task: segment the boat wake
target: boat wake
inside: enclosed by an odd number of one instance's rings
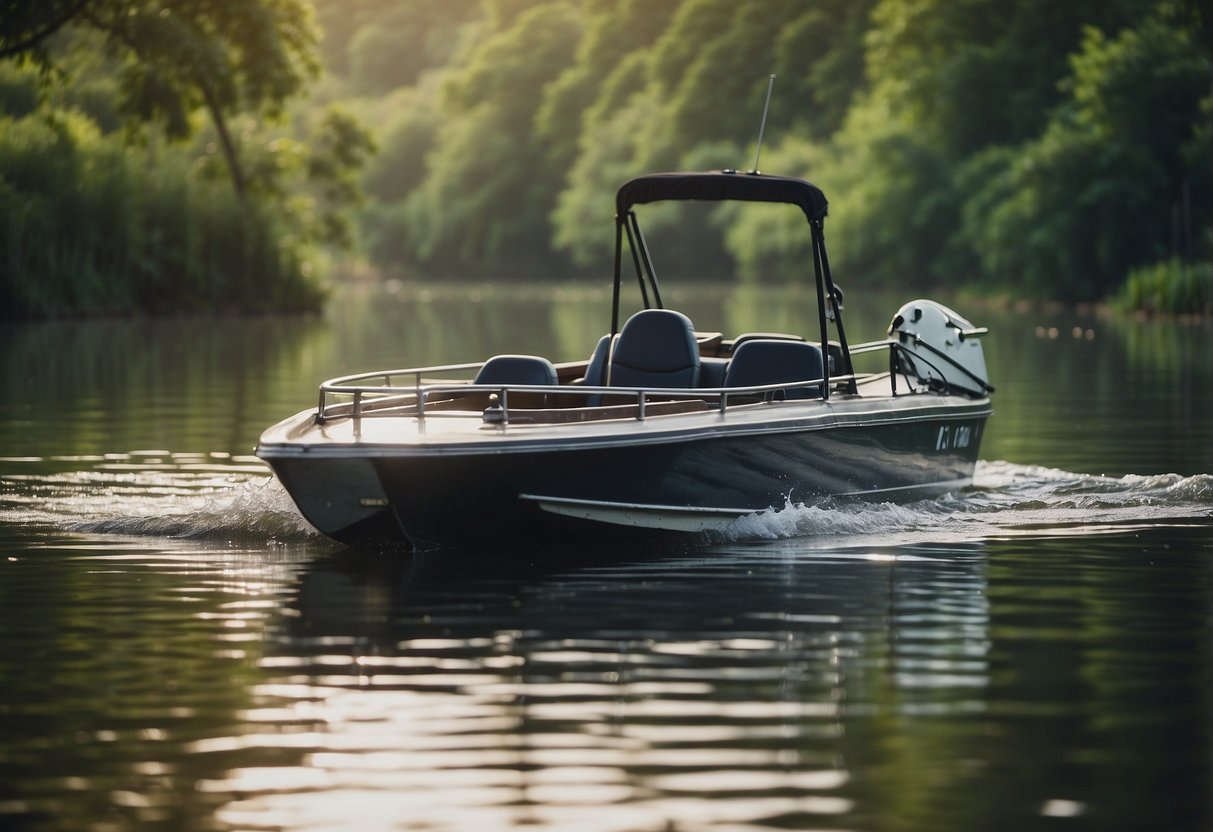
[[[326,539],[303,519],[285,490],[256,458],[140,451],[85,460],[5,460],[0,477],[0,524],[47,527],[74,533],[273,544]],[[92,464],[85,470],[64,470],[46,475],[44,468],[65,466],[83,461]],[[25,462],[39,473],[13,472],[13,462]]]
[[[1138,526],[1194,521],[1202,524],[1213,521],[1213,475],[1182,476],[1177,474],[1112,477],[1080,474],[1042,467],[995,461],[978,463],[972,487],[939,498],[909,503],[884,503],[830,500],[814,504],[788,502],[783,508],[740,518],[721,533],[728,542],[813,536],[863,538],[896,535],[899,540],[968,540],[1024,536],[1057,536],[1121,531]]]
[[[1023,536],[1036,537],[1118,532],[1149,525],[1213,524],[1213,475],[1096,476],[997,461],[979,462],[972,487],[935,499],[909,503],[881,503],[833,500],[808,505],[789,500],[783,507],[742,517],[709,539],[736,542],[812,537],[830,545],[881,542],[960,541]],[[283,488],[254,457],[212,459],[164,452],[134,452],[93,461],[82,471],[79,460],[0,460],[0,524],[53,529],[74,533],[239,542],[255,545],[328,541],[305,521]]]

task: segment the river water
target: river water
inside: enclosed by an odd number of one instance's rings
[[[251,451],[262,428],[313,403],[319,379],[358,370],[472,360],[497,352],[538,352],[560,361],[586,356],[609,323],[608,291],[566,286],[427,290],[345,289],[322,318],[58,322],[0,327],[0,822],[0,830],[697,830],[1205,830],[1213,828],[1213,336],[1211,326],[1129,322],[1080,313],[958,308],[992,330],[985,347],[997,393],[973,488],[937,500],[901,505],[791,507],[708,541],[604,547],[568,539],[545,549],[434,555],[344,549],[312,533]],[[812,313],[801,291],[673,289],[665,297],[707,330],[805,330]],[[879,337],[901,298],[848,298],[852,341]]]

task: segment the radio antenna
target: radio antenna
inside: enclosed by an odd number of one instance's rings
[[[758,135],[757,145],[754,165],[751,174],[759,174],[760,172],[758,165],[762,147],[765,128],[773,87],[776,76],[774,73],[769,76],[768,88]]]

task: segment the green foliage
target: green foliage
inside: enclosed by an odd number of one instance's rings
[[[384,153],[366,184],[376,198],[364,215],[371,256],[411,272],[430,269],[492,275],[561,267],[556,253],[578,268],[605,267],[612,242],[612,194],[623,179],[654,168],[749,167],[768,74],[777,74],[762,168],[816,180],[831,198],[830,251],[836,270],[872,282],[925,287],[963,282],[1046,297],[1089,299],[1114,291],[1134,267],[1163,259],[1176,245],[1198,255],[1212,244],[1183,230],[1213,222],[1213,105],[1208,12],[1189,0],[962,0],[622,0],[485,0],[452,41],[437,98],[418,82],[381,132]],[[645,206],[644,223],[662,255],[701,275],[735,269],[755,279],[804,266],[806,251],[797,220],[757,209],[726,209],[707,213]],[[688,240],[665,239],[676,225],[690,232]]]
[[[10,65],[0,64],[0,114],[18,118],[31,114],[38,108],[39,100],[37,80],[31,73],[21,71]]]
[[[202,107],[207,111],[221,141],[232,182],[241,200],[245,197],[246,181],[239,154],[226,123],[237,112],[253,112],[263,117],[281,116],[284,103],[320,72],[316,48],[317,36],[307,0],[226,0],[222,3],[178,3],[167,0],[97,0],[69,3],[54,1],[11,16],[6,14],[0,27],[0,56],[30,57],[45,68],[55,67],[56,59],[46,48],[47,37],[70,24],[103,37],[106,49],[117,63],[120,109],[134,124],[158,123],[169,139],[185,139],[195,131],[191,114]]]
[[[1213,216],[1209,171],[1190,166],[1194,127],[1209,104],[1209,78],[1213,65],[1192,39],[1190,32],[1156,16],[1112,39],[1097,30],[1087,29],[1081,51],[1074,56],[1068,98],[1039,138],[1017,147],[986,152],[975,164],[990,173],[984,184],[975,182],[965,208],[961,237],[976,255],[988,280],[1000,285],[1019,284],[1036,296],[1091,300],[1114,292],[1133,268],[1165,258],[1177,230],[1173,221],[1183,199],[1197,228],[1205,228]],[[1200,181],[1202,188],[1193,194],[1191,183]]]
[[[323,295],[308,272],[321,246],[347,247],[354,241],[348,210],[361,204],[360,171],[375,148],[369,133],[341,108],[314,107],[287,127],[286,106],[320,70],[308,0],[226,0],[222,3],[179,3],[168,0],[72,0],[23,5],[21,13],[0,16],[0,57],[14,59],[0,67],[0,111],[12,133],[0,182],[3,196],[0,242],[7,315],[210,309],[316,309]],[[31,145],[30,135],[39,135],[59,158],[51,160]],[[28,103],[30,84],[37,92],[35,110]],[[193,135],[201,138],[194,148],[184,144]],[[33,63],[36,76],[20,64]]]
[[[587,109],[587,102],[601,100],[604,86],[618,87],[621,67],[650,46],[661,35],[678,5],[677,0],[592,0],[583,12],[583,33],[573,62],[542,90],[543,100],[535,119],[536,130],[553,150],[549,163],[566,170],[577,156],[578,144],[573,139],[599,122],[602,104]],[[622,54],[630,55],[628,59],[619,61]]]
[[[956,281],[955,275],[941,274],[955,226],[960,196],[952,181],[953,174],[942,148],[921,131],[913,128],[887,99],[887,90],[878,90],[862,97],[850,111],[845,125],[828,145],[822,163],[808,177],[819,181],[831,202],[832,262],[844,274],[859,274],[866,280],[887,285],[927,286],[942,280]]]
[[[1172,259],[1133,271],[1124,286],[1115,297],[1116,306],[1125,311],[1138,311],[1157,314],[1172,315],[1192,314],[1208,316],[1213,314],[1213,262],[1191,264]]]
[[[1136,24],[1154,0],[1069,0],[1063,4],[1048,0],[882,0],[876,5],[868,38],[867,66],[874,85],[886,88],[910,127],[923,131],[952,159],[961,158],[990,146],[1016,144],[1038,135],[1062,96],[1059,85],[1069,72],[1068,58],[1080,44],[1084,27],[1094,27],[1113,32]]]
[[[190,183],[184,171],[172,166],[152,170],[131,160],[116,141],[102,139],[87,118],[62,116],[51,120],[34,118],[0,120],[0,300],[4,317],[225,310],[316,309],[324,296],[297,251],[281,245],[282,233],[270,208],[240,203],[226,184]]]
[[[728,250],[736,260],[737,272],[742,279],[751,283],[767,283],[775,281],[804,285],[807,276],[812,274],[812,252],[804,214],[794,206],[755,205],[730,206],[718,214],[717,221],[724,228]],[[764,153],[763,167],[779,171],[786,175],[812,178],[811,173],[825,169],[825,151],[819,146],[808,142],[786,141]],[[827,253],[833,254],[833,233],[827,235]],[[819,180],[823,188],[829,183]]]
[[[427,160],[427,176],[408,201],[407,245],[416,262],[444,273],[509,274],[520,266],[532,268],[548,245],[547,217],[563,179],[563,171],[549,167],[549,148],[535,129],[542,90],[570,60],[580,35],[578,15],[564,3],[551,1],[512,15],[501,9],[489,18],[501,20],[506,27],[491,33],[474,47],[461,71],[447,77],[437,103],[439,128]]]
[[[36,2],[23,2],[19,0],[6,0],[0,6],[0,60],[14,58],[20,63],[31,61],[45,67],[49,60],[48,40],[81,13],[85,4],[79,0],[40,0]]]
[[[840,128],[856,95],[868,88],[865,70],[864,39],[876,0],[822,0],[811,4],[803,4],[780,26],[773,48],[775,63],[772,69],[778,76],[780,113],[787,116],[779,122],[786,124],[787,132],[800,131],[815,139],[825,139]]]
[[[352,226],[345,208],[362,204],[363,196],[359,176],[366,162],[377,149],[371,134],[349,113],[337,107],[331,107],[324,111],[307,144],[306,163],[306,181],[309,191],[305,200],[306,216],[294,216],[296,228],[301,230],[300,239],[306,242],[317,242],[347,249],[352,243]]]
[[[410,88],[394,97],[389,118],[379,134],[379,152],[368,162],[364,179],[367,193],[381,203],[388,204],[401,201],[423,182],[426,174],[426,157],[434,143],[438,122],[432,99]]]
[[[926,289],[936,283],[980,285],[996,292],[1079,300],[1107,297],[1135,270],[1174,258],[1203,261],[1213,254],[1213,140],[1213,15],[1197,0],[574,0],[311,0],[326,37],[319,48],[302,0],[239,0],[185,5],[164,0],[93,0],[89,32],[110,44],[112,71],[76,76],[94,85],[71,98],[60,83],[52,106],[81,109],[109,134],[117,117],[106,101],[163,127],[141,133],[150,155],[162,154],[164,135],[194,134],[201,159],[190,171],[214,180],[226,170],[252,202],[274,206],[290,245],[352,243],[379,265],[408,274],[496,277],[606,268],[610,258],[614,190],[628,177],[657,168],[750,167],[768,75],[777,74],[761,168],[801,176],[823,185],[832,206],[827,228],[832,263],[841,278]],[[645,206],[642,219],[662,261],[701,275],[738,271],[754,281],[804,266],[807,255],[799,221],[758,207],[711,210]],[[23,54],[43,65],[57,61],[83,27],[66,26],[54,39],[37,37],[75,4],[51,0],[0,22],[0,48],[34,40]],[[337,76],[287,122],[273,118],[313,74],[318,53]],[[0,112],[28,113],[28,80],[0,74]],[[325,112],[335,102],[375,124],[372,136]],[[361,206],[354,229],[342,209]]]
[[[361,22],[349,38],[343,62],[348,66],[350,79],[358,93],[381,94],[400,87],[415,84],[425,71],[445,65],[458,49],[461,29],[478,17],[480,9],[475,0],[447,0],[443,2],[367,3],[357,4],[352,14],[346,2],[322,2],[318,6],[335,8],[329,19],[338,15]]]
[[[614,214],[614,192],[620,184],[637,173],[637,154],[636,139],[646,124],[661,115],[661,106],[654,89],[634,93],[625,99],[626,104],[598,117],[587,118],[586,128],[578,145],[578,154],[568,174],[567,185],[559,194],[551,215],[554,232],[553,244],[560,250],[567,252],[575,264],[585,267],[602,264],[614,241],[614,225],[608,220]],[[640,61],[635,60],[624,66],[624,70],[640,66]],[[622,73],[616,73],[615,81],[622,81]]]

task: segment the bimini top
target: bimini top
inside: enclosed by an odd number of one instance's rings
[[[625,182],[617,192],[616,205],[617,214],[622,217],[635,205],[669,200],[742,201],[785,203],[799,206],[811,222],[826,217],[828,203],[824,194],[818,187],[804,180],[782,176],[726,170],[722,171],[658,173],[639,176]]]

